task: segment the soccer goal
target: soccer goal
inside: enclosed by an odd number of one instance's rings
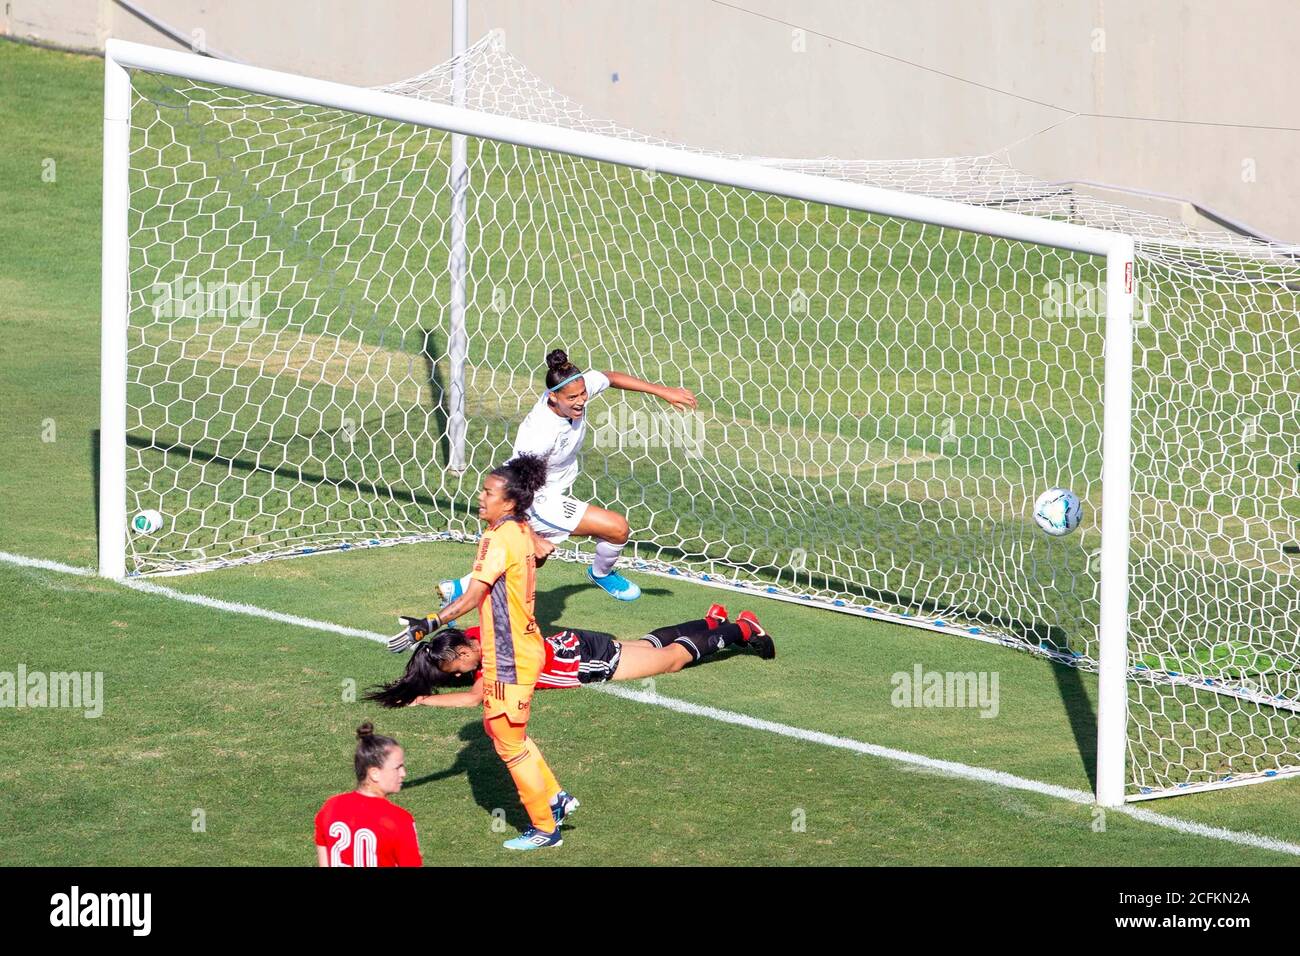
[[[1231,274],[1192,307],[1176,296],[1185,261],[1112,230],[884,188],[771,163],[754,163],[512,116],[508,98],[457,107],[474,76],[462,59],[451,72],[453,103],[440,102],[421,86],[362,89],[111,40],[106,53],[100,569],[105,576],[180,573],[324,551],[474,537],[474,497],[483,472],[509,454],[511,431],[535,398],[542,355],[563,344],[587,367],[618,368],[687,386],[703,398],[699,416],[660,423],[627,396],[598,411],[578,494],[628,514],[640,568],[1018,647],[1099,672],[1097,795],[1101,803],[1251,782],[1300,770],[1294,628],[1300,601],[1293,570],[1269,549],[1298,523],[1275,506],[1263,455],[1187,457],[1209,407],[1268,415],[1281,349],[1268,333],[1294,295],[1285,284],[1234,298]],[[1084,525],[1060,539],[1041,534],[1030,517],[1036,495],[1049,487],[1070,487],[1085,503]],[[1133,319],[1134,282],[1175,289],[1161,317]]]

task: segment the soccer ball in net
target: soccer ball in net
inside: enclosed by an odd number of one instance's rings
[[[1053,536],[1060,536],[1068,534],[1077,528],[1082,516],[1082,504],[1077,495],[1065,488],[1053,488],[1040,495],[1034,504],[1033,517],[1039,527],[1046,533]]]
[[[132,529],[138,534],[151,534],[161,529],[163,525],[163,516],[156,510],[146,510],[135,515],[132,521]]]

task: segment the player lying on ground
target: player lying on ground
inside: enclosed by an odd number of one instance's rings
[[[620,371],[583,371],[570,362],[565,351],[557,349],[547,354],[546,390],[522,422],[516,434],[513,455],[534,454],[545,460],[548,468],[546,485],[537,493],[527,515],[534,532],[557,546],[571,535],[597,538],[594,563],[587,573],[591,580],[616,599],[630,602],[640,596],[640,588],[614,571],[614,566],[630,536],[629,524],[623,515],[571,497],[569,493],[579,473],[578,458],[587,432],[586,404],[609,387],[652,394],[682,412],[697,407],[696,397],[689,390],[650,383]],[[468,584],[467,580],[441,582],[440,588],[444,601],[454,601]]]
[[[546,465],[539,457],[520,455],[486,475],[479,497],[479,516],[486,526],[464,594],[433,617],[419,620],[426,633],[472,610],[478,610],[482,641],[481,664],[485,731],[509,771],[533,825],[527,832],[503,844],[508,849],[529,850],[562,845],[559,826],[572,799],[559,785],[527,730],[534,688],[548,654],[535,617],[535,545],[526,518],[535,493],[546,481]],[[400,651],[412,646],[416,629],[411,626],[388,643],[391,650]]]
[[[394,739],[375,734],[373,725],[367,722],[358,727],[354,766],[357,783],[356,790],[334,796],[325,802],[315,818],[315,837],[318,865],[324,867],[368,867],[421,866],[422,860],[412,815],[386,798],[400,790],[406,773],[403,750]]]
[[[755,651],[763,659],[775,658],[775,644],[752,612],[746,611],[729,623],[725,607],[714,603],[704,618],[657,629],[637,641],[623,642],[601,632],[565,628],[546,639],[546,659],[535,685],[538,690],[572,688],[582,684],[637,679],[674,672],[730,646]],[[418,643],[402,677],[367,694],[365,698],[389,707],[420,705],[450,707],[477,707],[483,697],[484,678],[480,669],[483,650],[478,628],[463,630],[449,627],[431,634],[431,622],[420,618],[407,618]],[[456,677],[475,673],[474,685],[468,691],[437,694],[434,689]]]

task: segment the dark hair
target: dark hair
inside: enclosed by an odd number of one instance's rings
[[[570,377],[581,374],[582,370],[572,363],[563,349],[554,349],[545,357],[548,368],[545,378],[546,386],[548,390],[552,389],[561,382]]]
[[[404,674],[399,679],[370,690],[365,696],[366,700],[374,701],[387,708],[405,707],[418,697],[431,694],[438,685],[449,683],[455,676],[442,670],[440,665],[447,663],[454,659],[459,648],[472,645],[471,639],[461,629],[450,627],[440,631],[417,644],[408,661]]]
[[[503,478],[506,483],[505,496],[515,502],[514,517],[518,520],[527,520],[527,513],[532,506],[534,495],[546,482],[547,464],[540,456],[521,454],[491,471],[491,475]]]
[[[367,721],[358,727],[356,733],[358,740],[354,760],[354,767],[358,784],[366,780],[368,768],[381,768],[386,760],[390,749],[399,746],[396,740],[385,736],[375,734],[373,724]]]

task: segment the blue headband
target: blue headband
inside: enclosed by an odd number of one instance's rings
[[[586,373],[579,372],[558,383],[554,387],[547,389],[548,394],[553,394],[568,384],[582,377]]]

